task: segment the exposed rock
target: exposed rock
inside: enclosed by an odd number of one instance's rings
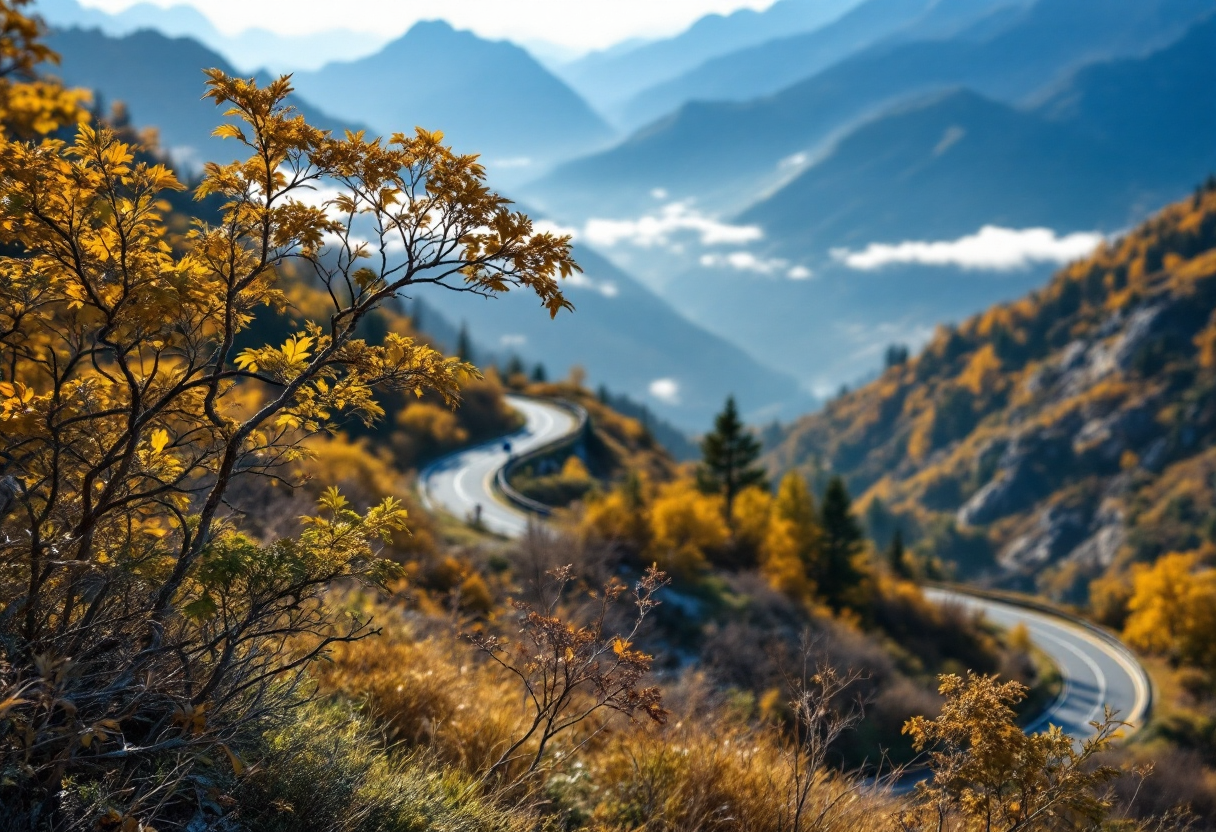
[[[957,523],[964,526],[986,524],[1032,505],[1040,499],[1047,481],[1042,472],[1066,464],[1071,455],[1070,435],[1076,428],[1070,423],[1065,423],[1048,430],[1038,428],[1021,432],[1012,439],[1005,448],[997,465],[997,472],[991,480],[972,495],[956,514]]]
[[[1164,469],[1169,449],[1168,440],[1164,437],[1160,437],[1151,444],[1140,458],[1141,466],[1154,473],[1158,473]]]
[[[1078,565],[1085,571],[1096,574],[1112,564],[1116,555],[1126,539],[1126,532],[1123,512],[1114,501],[1106,500],[1095,515],[1090,527],[1092,534],[1065,556],[1065,560]]]
[[[1089,525],[1087,516],[1082,511],[1058,506],[1050,506],[1037,513],[1032,530],[1013,539],[998,555],[998,563],[1010,572],[1037,568],[1056,560],[1068,553],[1084,538]]]
[[[1073,442],[1073,450],[1076,455],[1093,454],[1106,461],[1117,461],[1125,450],[1135,449],[1151,438],[1156,429],[1152,409],[1146,402],[1138,405],[1120,410],[1103,417],[1091,419],[1078,432]]]

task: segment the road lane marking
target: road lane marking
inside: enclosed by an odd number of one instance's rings
[[[1086,724],[1094,721],[1099,714],[1103,713],[1108,689],[1106,677],[1098,664],[1086,653],[1067,641],[1045,631],[1037,634],[1041,637],[1054,642],[1075,655],[1085,664],[1094,675],[1098,686],[1098,692],[1097,701],[1084,720]]]

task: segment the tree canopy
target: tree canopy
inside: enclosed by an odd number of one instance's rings
[[[216,134],[236,143],[245,160],[207,165],[194,197],[222,199],[222,219],[177,233],[167,227],[165,195],[184,188],[168,166],[139,160],[136,149],[103,125],[82,123],[71,141],[52,132],[80,116],[72,107],[83,97],[42,81],[18,81],[51,56],[37,41],[38,26],[5,3],[0,52],[4,136],[0,138],[0,240],[11,255],[0,258],[0,702],[17,730],[0,736],[0,769],[25,773],[5,799],[36,806],[66,777],[108,768],[133,801],[162,799],[174,789],[138,772],[155,754],[177,754],[170,780],[187,777],[194,755],[228,743],[291,701],[295,675],[332,642],[359,638],[371,630],[359,616],[334,622],[319,602],[321,592],[339,577],[380,582],[393,568],[376,555],[376,542],[406,525],[405,510],[391,498],[360,513],[331,488],[299,536],[265,544],[243,535],[227,496],[237,480],[288,481],[309,436],[384,415],[374,391],[432,392],[451,404],[477,369],[396,332],[373,344],[355,335],[373,310],[423,285],[493,296],[517,287],[534,293],[552,316],[569,306],[557,283],[575,270],[568,239],[541,232],[486,185],[477,157],[454,154],[437,134],[420,129],[381,141],[357,132],[335,137],[310,125],[285,102],[292,88],[286,76],[264,85],[208,71],[207,97],[226,110]],[[258,316],[286,308],[294,280],[320,287],[329,307],[279,343],[256,345]]]

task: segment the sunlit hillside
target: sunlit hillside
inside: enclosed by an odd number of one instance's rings
[[[939,331],[919,355],[892,363],[878,380],[830,402],[822,412],[794,423],[770,457],[775,468],[839,472],[869,500],[872,530],[883,539],[901,527],[927,557],[939,558],[954,574],[1040,590],[1055,597],[1084,600],[1090,579],[1126,573],[1132,563],[1150,561],[1169,551],[1196,550],[1210,544],[1214,526],[1211,463],[1214,417],[1213,313],[1216,308],[1216,189],[1211,181],[1189,198],[1057,274],[1044,289]]]

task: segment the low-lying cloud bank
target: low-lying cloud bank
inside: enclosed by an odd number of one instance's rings
[[[1011,271],[1042,263],[1063,264],[1089,255],[1105,238],[1098,232],[1077,232],[1062,236],[1047,228],[1011,229],[988,225],[981,228],[979,232],[950,241],[905,241],[897,244],[871,243],[859,252],[842,248],[832,249],[831,254],[834,259],[853,269],[869,271],[897,264],[913,264],[933,266],[951,266],[971,270]]]
[[[694,240],[704,246],[744,244],[762,239],[764,235],[760,227],[753,225],[733,225],[702,214],[686,202],[672,202],[659,209],[658,213],[623,219],[593,218],[586,221],[582,228],[563,226],[549,220],[541,220],[535,223],[537,231],[571,236],[576,240],[607,249],[623,244],[643,248],[678,248],[684,240]]]

